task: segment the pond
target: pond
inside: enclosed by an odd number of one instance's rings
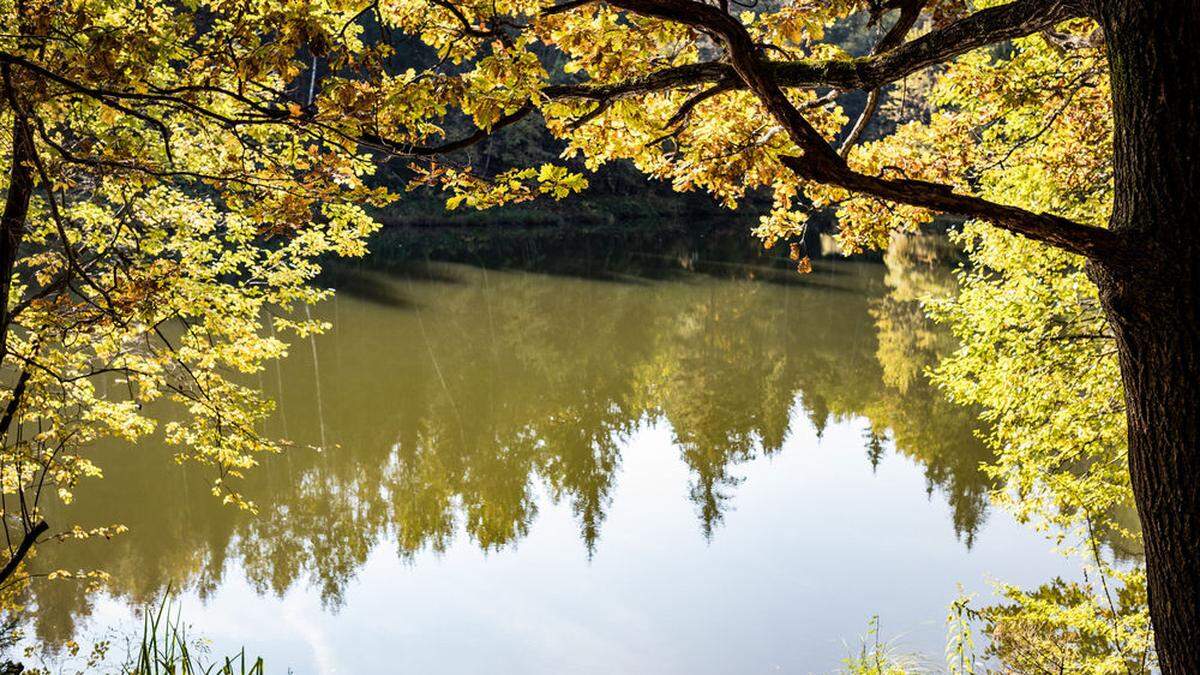
[[[241,648],[265,658],[268,672],[321,673],[686,673],[829,672],[858,647],[873,615],[897,649],[941,662],[946,610],[961,588],[988,596],[990,579],[1034,586],[1057,574],[1074,575],[1043,538],[987,504],[986,451],[972,435],[973,416],[944,402],[922,377],[923,370],[952,343],[923,319],[915,298],[952,283],[946,269],[915,244],[880,263],[820,260],[811,275],[797,275],[782,259],[676,243],[614,256],[587,250],[542,257],[525,267],[429,262],[335,269],[327,280],[340,295],[312,311],[335,325],[328,334],[293,344],[288,360],[263,372],[259,384],[280,402],[267,432],[294,440],[294,447],[252,471],[242,490],[260,507],[257,516],[221,506],[209,493],[210,472],[170,461],[170,451],[149,444],[101,449],[105,479],[84,482],[63,518],[88,526],[123,522],[131,532],[112,539],[43,547],[39,567],[105,570],[112,578],[95,589],[64,581],[34,585],[28,601],[37,610],[29,634],[49,646],[140,628],[137,611],[171,589],[179,591],[186,621],[221,653]]]

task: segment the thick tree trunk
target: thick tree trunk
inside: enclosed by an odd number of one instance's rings
[[[1162,671],[1169,675],[1200,674],[1200,0],[1096,0],[1106,37],[1113,83],[1115,129],[1114,150],[1115,200],[1112,227],[1129,245],[1124,259],[1094,263],[1090,269],[1116,334],[1127,406],[1130,470],[1145,542],[1150,608]]]
[[[1180,284],[1172,289],[1165,285],[1160,270],[1154,270],[1154,282],[1139,276],[1117,278],[1106,270],[1094,270],[1108,314],[1116,332],[1127,407],[1129,464],[1145,545],[1151,615],[1164,674],[1200,674],[1200,442],[1200,321],[1194,264],[1175,278]]]

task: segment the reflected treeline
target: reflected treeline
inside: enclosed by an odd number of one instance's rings
[[[261,386],[280,401],[267,433],[291,438],[297,446],[251,472],[242,491],[259,505],[256,517],[218,504],[199,468],[171,463],[168,451],[146,446],[101,449],[105,478],[79,485],[75,506],[49,517],[86,526],[123,522],[132,532],[110,540],[44,546],[35,565],[47,569],[101,568],[112,575],[108,590],[133,602],[150,603],[169,583],[211,592],[234,561],[259,591],[281,593],[300,581],[317,584],[326,602],[337,606],[346,583],[380,542],[393,542],[402,558],[445,549],[460,535],[488,550],[516,544],[532,527],[543,494],[571,507],[586,556],[600,546],[626,439],[646,422],[666,422],[690,474],[690,493],[703,535],[712,536],[737,491],[739,463],[780,451],[790,433],[822,432],[832,421],[856,421],[864,426],[864,471],[893,449],[923,466],[931,494],[941,493],[951,506],[954,530],[969,546],[983,519],[988,486],[978,467],[987,455],[971,433],[971,414],[952,408],[918,376],[945,342],[911,315],[918,287],[951,280],[918,256],[894,256],[888,270],[870,263],[821,264],[812,275],[800,276],[772,258],[755,258],[749,263],[713,262],[685,244],[672,244],[590,272],[545,274],[442,264],[411,264],[391,273],[344,268],[328,280],[342,291],[320,311],[336,327],[324,336],[294,344],[289,359],[261,374]],[[38,636],[51,644],[68,640],[93,599],[72,583],[38,583],[32,589]]]
[[[951,491],[955,530],[970,546],[981,523],[989,487],[985,481],[961,481],[955,477],[973,475],[991,456],[985,447],[974,438],[966,439],[977,419],[973,411],[949,404],[939,393],[933,390],[924,372],[956,347],[952,336],[928,317],[921,304],[924,300],[950,297],[955,291],[954,268],[962,255],[946,237],[926,235],[894,235],[884,256],[886,292],[869,301],[877,336],[876,357],[880,365],[882,383],[903,395],[883,398],[882,403],[907,407],[902,411],[863,410],[874,426],[883,421],[895,434],[896,449],[924,465],[930,494],[938,485]],[[942,424],[888,424],[897,415],[901,418],[923,415]]]

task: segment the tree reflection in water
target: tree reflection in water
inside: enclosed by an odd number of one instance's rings
[[[667,422],[692,478],[689,491],[704,537],[713,537],[737,493],[739,464],[780,451],[799,414],[807,417],[819,432],[831,421],[863,420],[865,469],[891,449],[923,465],[929,492],[950,502],[955,532],[968,548],[985,515],[987,484],[978,467],[988,456],[971,434],[972,415],[947,405],[920,373],[949,344],[921,316],[917,297],[953,284],[931,243],[894,247],[886,269],[872,263],[829,262],[803,278],[772,257],[723,264],[685,244],[664,245],[652,255],[597,256],[594,251],[555,258],[548,274],[449,264],[410,265],[388,272],[346,268],[330,278],[340,297],[321,309],[335,328],[261,376],[261,385],[280,402],[268,433],[288,436],[297,446],[251,472],[244,491],[259,504],[256,517],[220,505],[195,467],[176,466],[156,447],[100,449],[107,477],[81,485],[68,518],[85,526],[124,522],[132,533],[107,541],[45,547],[36,563],[45,568],[95,568],[112,574],[106,590],[136,603],[151,603],[169,583],[209,593],[221,584],[231,558],[259,591],[281,594],[302,579],[314,581],[327,605],[338,606],[346,583],[380,542],[392,542],[405,560],[426,549],[441,553],[460,535],[489,551],[518,544],[536,519],[540,489],[573,510],[585,556],[602,546],[605,517],[620,468],[623,440],[646,423]],[[93,596],[74,583],[34,584],[37,636],[56,645],[72,638],[76,619],[89,613]]]

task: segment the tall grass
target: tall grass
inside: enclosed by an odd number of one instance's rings
[[[181,607],[173,602],[168,593],[155,610],[146,612],[140,644],[123,670],[126,675],[264,675],[264,665],[261,657],[251,660],[246,656],[244,648],[235,655],[222,658],[210,663],[205,660],[203,643],[196,641],[189,642],[185,625],[181,620]]]
[[[915,656],[901,653],[895,644],[882,641],[880,635],[879,616],[872,617],[868,625],[868,632],[860,638],[860,645],[858,653],[843,659],[841,675],[918,675],[927,671],[921,667]]]

